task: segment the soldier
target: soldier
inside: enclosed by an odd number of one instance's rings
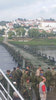
[[[6,75],[9,79],[10,71],[11,70],[7,70],[6,73]]]
[[[32,100],[32,90],[30,80],[31,79],[27,78],[25,84],[23,86],[23,94],[26,100]]]
[[[36,75],[37,77],[40,76],[41,66],[40,64],[36,72]]]
[[[28,65],[26,68],[28,71],[29,77],[30,75],[30,67]]]
[[[42,77],[44,73],[44,70],[41,70],[40,73],[41,78]]]
[[[3,76],[2,82],[4,87],[7,88],[7,82]],[[9,78],[10,72],[10,70],[7,70],[6,73],[7,78]]]
[[[21,81],[23,86],[23,84],[27,81],[25,80],[29,77],[28,70],[26,69],[22,76]]]
[[[9,76],[9,80],[13,83],[13,78],[11,73]],[[13,90],[11,86],[9,87],[10,89],[10,94],[12,97],[13,93]]]
[[[49,92],[50,90],[50,86],[52,83],[52,76],[53,78],[52,73],[49,66],[48,68],[44,75],[46,78],[47,91]]]
[[[10,81],[13,82],[13,78],[11,73],[9,76]]]
[[[20,81],[21,83],[22,72],[19,68],[19,65],[16,69],[16,76],[17,88],[20,88],[20,83],[21,85]]]
[[[12,72],[11,72],[13,79],[14,82],[16,82],[16,68],[14,67]]]
[[[54,66],[51,71],[53,76],[56,74],[56,69],[55,71]]]

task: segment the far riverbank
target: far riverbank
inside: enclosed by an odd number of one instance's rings
[[[22,41],[19,40],[21,39],[16,40],[18,39],[13,40],[15,39],[8,40],[9,43],[21,45],[31,45],[44,46],[56,46],[56,39],[54,38],[55,39],[44,38],[40,39],[42,38],[38,39],[33,39],[25,41],[22,37]]]

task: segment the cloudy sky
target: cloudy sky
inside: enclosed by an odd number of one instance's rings
[[[56,19],[56,0],[0,0],[0,21],[3,20],[13,20],[19,18],[20,18],[35,19],[40,17],[47,18],[51,18],[49,17],[54,18]]]

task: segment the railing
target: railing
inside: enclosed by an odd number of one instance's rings
[[[5,96],[1,90],[0,89],[0,94],[1,94],[3,98],[0,97],[0,100],[3,100],[4,97],[4,100],[7,100],[6,96]]]
[[[7,84],[7,90],[6,90],[6,87],[3,86],[2,83],[0,82],[0,86],[2,89],[0,89],[0,94],[2,94],[3,97],[4,97],[4,100],[13,100],[13,98],[10,96],[10,86],[13,89],[14,92],[16,92],[17,95],[18,95],[18,96],[21,100],[24,100],[24,98],[21,95],[18,90],[16,89],[15,86],[11,83],[11,81],[7,78],[7,76],[4,74],[3,71],[0,69],[0,73],[4,78],[6,80],[6,84]],[[5,92],[3,93],[3,91]],[[6,94],[4,95],[4,94]],[[6,96],[5,96],[6,95]]]
[[[0,85],[4,91],[8,96],[10,99],[10,100],[14,100],[12,98],[8,93],[2,84],[0,82]],[[1,93],[3,92],[1,91],[0,89]],[[4,96],[3,95],[3,97],[4,97]]]

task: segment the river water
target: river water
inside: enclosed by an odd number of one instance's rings
[[[17,63],[15,63],[15,60],[14,62],[12,57],[6,49],[1,45],[0,46],[0,69],[2,69],[5,73],[7,69],[12,70],[14,68],[12,67],[17,67]]]
[[[50,55],[51,59],[53,56],[56,62],[56,46],[32,46],[30,47],[29,45],[30,49],[31,47],[33,51],[36,51],[37,52],[42,54],[40,55],[44,54],[45,55],[46,53],[48,59]]]
[[[55,58],[55,62],[56,60],[56,46],[38,46],[37,48],[39,49],[37,50],[41,52],[41,54],[47,54],[48,59],[50,57],[48,56],[53,57]]]

